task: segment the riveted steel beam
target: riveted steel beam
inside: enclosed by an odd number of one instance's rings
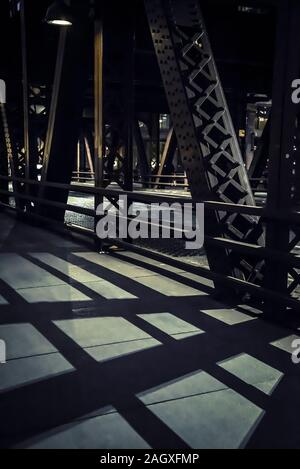
[[[254,199],[218,73],[198,1],[183,2],[179,0],[145,0],[148,21],[169,105],[172,120],[192,196],[195,202],[207,199],[245,205],[255,205]],[[257,218],[245,215],[216,212],[212,216],[205,214],[206,235],[224,237],[234,240],[263,244],[263,230]],[[210,267],[217,272],[257,282],[262,281],[261,264],[257,259],[237,256],[229,250],[207,247],[206,251]]]

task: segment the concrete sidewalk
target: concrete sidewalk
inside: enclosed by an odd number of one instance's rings
[[[1,213],[0,254],[0,339],[5,341],[7,348],[7,363],[0,365],[0,447],[43,448],[189,448],[300,447],[298,412],[300,405],[300,365],[294,365],[291,360],[292,342],[297,336],[297,332],[263,321],[258,310],[242,305],[226,305],[213,300],[213,284],[204,278],[130,252],[103,255],[76,241],[19,222]]]

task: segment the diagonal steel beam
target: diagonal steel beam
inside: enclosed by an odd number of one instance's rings
[[[160,177],[163,173],[165,164],[173,157],[176,150],[177,145],[176,136],[173,127],[169,130],[167,137],[162,155],[157,175],[155,179],[155,183],[159,183],[161,178]],[[158,185],[155,185],[153,189],[157,189]]]
[[[146,11],[154,45],[166,93],[180,151],[194,202],[213,199],[229,203],[255,205],[254,199],[218,73],[198,1],[183,2],[179,0],[145,0]],[[263,230],[256,218],[241,214],[230,214],[216,212],[211,217],[208,213],[205,220],[207,235],[227,237],[233,240],[263,244]],[[261,265],[256,259],[239,257],[227,250],[207,247],[207,256],[211,268],[216,271],[256,282],[261,280]]]
[[[80,6],[80,14],[82,10],[82,19],[71,28],[64,28],[60,36],[52,99],[42,173],[42,182],[55,182],[69,184],[72,178],[72,172],[75,165],[78,140],[82,123],[85,93],[88,84],[89,68],[89,58],[87,53],[92,42],[91,24],[88,15],[88,11],[84,5]],[[66,203],[68,198],[68,190],[54,190],[41,186],[40,198],[45,197],[52,201],[56,201]],[[64,220],[64,211],[54,210],[50,207],[43,206],[40,210],[43,214],[60,220]]]

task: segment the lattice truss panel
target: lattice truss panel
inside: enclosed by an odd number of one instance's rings
[[[29,100],[28,104],[29,116],[30,157],[30,177],[37,178],[38,173],[37,164],[42,164],[44,152],[44,147],[47,128],[47,124],[49,104],[49,94],[45,85],[31,85],[29,88]],[[19,178],[26,178],[26,159],[24,141],[23,112],[22,109],[14,107],[9,108],[4,103],[1,107],[1,113],[2,137],[4,141],[6,152],[6,157],[8,162],[10,174],[14,177]],[[24,192],[25,188],[24,184],[20,183],[14,183],[14,189],[20,192]],[[18,204],[23,206],[24,202],[19,199]]]
[[[25,177],[25,160],[24,155],[18,153],[16,144],[14,136],[11,130],[14,126],[12,125],[12,121],[15,122],[15,114],[13,119],[10,118],[13,113],[9,112],[6,104],[1,104],[1,130],[2,128],[1,136],[4,142],[3,148],[5,149],[1,157],[6,159],[6,163],[2,162],[0,167],[7,168],[4,173],[6,173],[8,169],[8,174],[14,177],[21,178]],[[13,187],[14,191],[18,191],[22,192],[24,189],[24,185],[14,182]],[[17,204],[20,206],[24,206],[24,203],[18,199]]]
[[[38,164],[42,165],[43,160],[48,119],[49,101],[49,94],[46,85],[32,85],[29,86],[28,95],[28,103],[29,133],[30,150],[29,162],[30,166],[29,173],[30,178],[36,179],[39,172],[37,168]],[[23,132],[15,129],[15,140],[18,164],[19,172],[19,177],[25,177],[26,158]],[[23,122],[19,122],[19,125],[22,129]],[[22,119],[22,112],[20,112],[20,116]]]
[[[13,163],[13,154],[11,138],[7,118],[6,105],[3,103],[0,104],[1,116],[1,136],[3,140],[4,145],[3,146],[5,149],[7,160],[8,165],[11,171],[14,166]],[[1,155],[1,158],[3,158],[3,155]],[[2,166],[5,167],[5,165]]]
[[[200,9],[197,1],[163,0],[145,0],[147,15],[160,68],[169,104],[171,114],[182,158],[188,177],[193,200],[216,200],[229,203],[255,205],[253,196],[218,74]],[[206,235],[216,235],[248,243],[264,244],[263,229],[257,218],[240,214],[228,214],[221,212],[215,214],[216,219],[206,223]],[[227,251],[226,258],[231,274],[253,281],[261,281],[262,264],[255,259],[238,256]],[[208,246],[207,253],[211,268],[213,263],[219,269]],[[223,261],[220,257],[217,264]],[[217,222],[218,228],[213,224]]]

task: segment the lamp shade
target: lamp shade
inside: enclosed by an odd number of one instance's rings
[[[56,1],[50,5],[46,13],[45,20],[48,24],[50,24],[60,26],[70,26],[73,24],[73,20],[70,7],[66,5],[63,1]]]

